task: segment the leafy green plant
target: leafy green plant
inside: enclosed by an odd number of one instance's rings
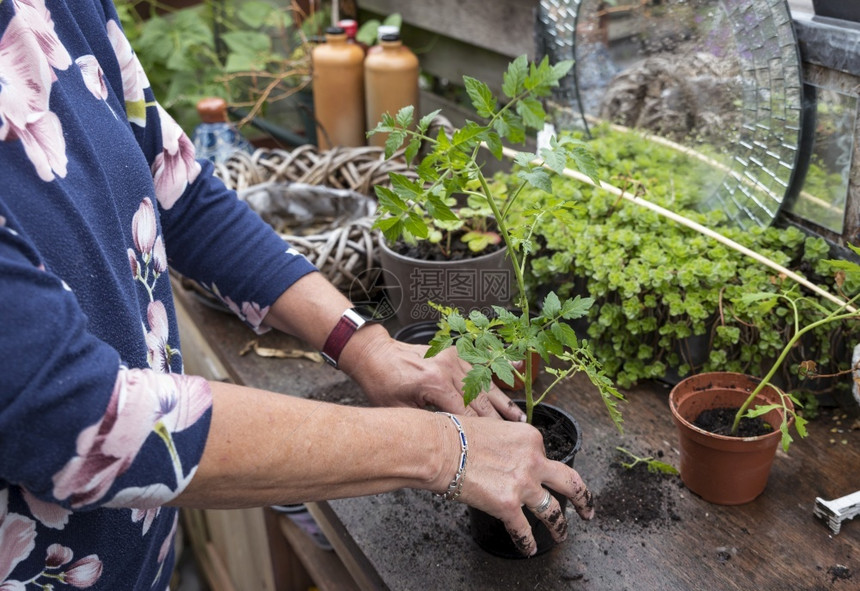
[[[444,258],[450,258],[453,248],[453,241],[458,240],[463,242],[471,253],[479,254],[485,251],[488,247],[500,244],[502,239],[492,223],[492,210],[485,204],[473,196],[469,196],[468,205],[455,209],[458,220],[430,220],[433,227],[429,230],[427,240],[431,243],[436,244]],[[451,207],[456,204],[451,200]]]
[[[502,159],[502,141],[524,142],[528,130],[542,129],[547,118],[541,101],[572,67],[571,61],[550,65],[547,59],[531,65],[524,55],[511,62],[503,78],[504,100],[500,103],[486,84],[466,75],[463,83],[481,123],[470,121],[450,136],[442,129],[432,138],[427,132],[438,110],[421,118],[416,128],[412,127],[414,107],[408,107],[393,115],[388,113],[371,133],[388,133],[384,152],[390,157],[405,144],[406,161],[413,162],[424,144],[426,154],[415,167],[418,181],[396,173],[390,174],[391,188],[376,186],[379,207],[376,225],[390,242],[403,236],[427,239],[434,225],[427,222],[455,223],[460,219],[451,202],[462,194],[483,203],[491,211],[513,267],[519,295],[517,311],[496,307],[493,318],[473,310],[466,318],[459,311],[446,309],[427,355],[434,355],[453,344],[461,357],[473,365],[464,381],[464,399],[466,404],[491,385],[494,372],[505,383],[513,386],[516,376],[524,385],[527,418],[531,422],[533,409],[563,379],[574,372],[584,372],[599,391],[615,424],[621,429],[621,416],[617,404],[622,398],[584,340],[580,340],[568,323],[586,314],[594,300],[580,297],[562,300],[552,291],[545,296],[539,313],[531,316],[526,291],[526,277],[530,256],[536,250],[532,234],[538,219],[548,215],[563,220],[571,216],[567,202],[560,199],[553,201],[551,194],[541,208],[520,213],[529,223],[509,224],[510,209],[526,185],[546,192],[552,189],[550,173],[542,164],[559,173],[570,164],[594,178],[597,172],[594,160],[582,142],[574,138],[554,139],[538,154],[520,154],[516,188],[501,199],[493,192],[478,155],[483,145],[498,159]],[[535,394],[532,377],[535,368],[532,353],[538,353],[555,379],[539,394]],[[525,368],[521,373],[511,364],[525,360]],[[549,366],[550,357],[558,361],[562,367]]]
[[[526,278],[531,300],[537,304],[550,284],[562,298],[582,293],[597,300],[586,318],[576,323],[579,333],[588,335],[593,352],[600,359],[607,374],[624,388],[644,379],[664,378],[671,370],[682,376],[694,371],[731,371],[763,376],[791,335],[785,319],[793,313],[785,300],[778,301],[767,314],[740,296],[758,292],[780,293],[794,283],[761,264],[683,226],[603,191],[564,177],[554,177],[551,195],[526,186],[511,212],[512,224],[519,224],[518,209],[527,214],[561,198],[578,214],[562,221],[548,215],[536,219],[532,238],[536,251]],[[739,243],[829,288],[833,282],[825,261],[831,249],[821,238],[808,237],[795,227],[741,230],[727,226],[722,212],[698,212],[693,208],[714,168],[665,146],[653,144],[638,134],[596,126],[588,146],[596,158],[600,177],[720,232]],[[776,377],[788,390],[799,387],[797,367],[813,350],[821,366],[836,371],[840,341],[850,339],[854,327],[823,325],[811,330],[792,351]],[[493,191],[502,198],[517,190],[518,180],[515,174],[499,174],[492,181]],[[816,317],[813,308],[799,309],[802,325]]]
[[[399,28],[402,26],[402,16],[398,13],[392,13],[384,18],[384,20],[374,19],[368,19],[363,22],[356,33],[356,40],[368,46],[372,46],[376,44],[378,40],[378,30],[380,26],[395,26]]]
[[[316,19],[306,19],[301,27],[296,22],[298,7],[291,2],[284,6],[260,0],[234,1],[204,0],[195,6],[178,10],[158,1],[143,4],[141,0],[114,0],[121,23],[149,79],[156,97],[189,133],[197,123],[196,104],[202,97],[215,96],[225,98],[231,106],[249,109],[254,114],[273,102],[292,96],[310,82],[310,54],[306,31],[316,23]]]
[[[733,421],[731,433],[737,434],[741,419],[745,417],[753,418],[762,416],[775,409],[781,412],[782,420],[778,427],[781,432],[781,444],[784,450],[788,449],[793,440],[790,433],[789,424],[793,417],[795,430],[802,438],[807,435],[805,418],[799,415],[795,409],[803,405],[795,396],[770,383],[790,353],[804,336],[817,328],[835,323],[860,320],[860,311],[853,307],[860,297],[860,292],[848,299],[840,306],[830,306],[801,294],[797,288],[776,294],[766,292],[742,295],[743,302],[751,304],[758,303],[762,313],[768,313],[779,300],[786,302],[792,312],[792,334],[771,367],[738,410]],[[860,265],[852,261],[844,260],[828,260],[831,267],[837,271],[839,287],[844,286],[845,277],[849,275],[856,279],[860,279]],[[760,391],[768,385],[773,386],[780,396],[779,403],[751,407]],[[806,375],[814,375],[817,371],[817,363],[812,360],[806,360],[800,364],[801,371]],[[801,324],[800,308],[805,305],[813,309],[815,316],[809,319],[806,324]],[[860,255],[860,248],[849,245],[856,254]]]
[[[630,470],[640,463],[647,467],[648,472],[657,474],[658,473],[678,475],[679,471],[673,466],[653,458],[653,456],[641,457],[637,456],[633,453],[625,448],[618,446],[616,450],[623,453],[631,459],[627,462],[621,462],[621,466]]]

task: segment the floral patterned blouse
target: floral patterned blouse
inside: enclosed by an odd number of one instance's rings
[[[162,506],[182,492],[194,475],[208,433],[212,394],[203,378],[182,375],[182,360],[167,268],[171,267],[209,287],[251,327],[261,332],[268,307],[292,282],[315,269],[292,251],[213,175],[211,164],[195,160],[192,143],[153,98],[149,83],[119,25],[112,0],[0,0],[0,591],[68,588],[166,590],[172,569],[177,510]]]

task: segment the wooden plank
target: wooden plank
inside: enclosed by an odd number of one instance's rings
[[[332,551],[323,549],[317,546],[299,526],[294,523],[286,515],[276,515],[275,518],[283,536],[297,558],[306,569],[319,591],[350,591],[357,588],[357,584],[336,554]]]
[[[273,574],[276,588],[280,591],[306,591],[316,586],[322,591],[326,590],[316,584],[309,571],[313,565],[310,560],[306,561],[295,549],[299,546],[282,533],[281,515],[268,508],[263,511],[268,534],[269,546],[273,570]]]
[[[361,9],[373,12],[383,17],[396,12],[402,15],[405,23],[505,55],[513,57],[525,53],[532,54],[534,47],[533,36],[535,17],[538,0],[425,0],[418,2],[404,2],[400,0],[361,0]]]
[[[230,579],[238,591],[274,591],[275,587],[268,538],[262,508],[231,510],[207,510],[206,515],[213,546],[222,560]]]
[[[342,525],[327,502],[307,503],[308,509],[333,547],[338,557],[355,582],[355,589],[362,591],[386,591],[390,588],[383,580],[350,535]]]
[[[230,381],[229,373],[217,356],[200,329],[189,316],[186,308],[180,298],[175,298],[176,313],[180,336],[184,369],[186,373],[202,376],[210,380],[219,381]],[[170,277],[174,292],[184,292],[178,279]]]
[[[232,585],[229,574],[226,569],[217,550],[211,542],[206,544],[206,555],[207,557],[206,564],[208,568],[208,580],[214,591],[237,591],[237,588]]]
[[[408,25],[402,29],[403,42],[415,51],[423,71],[441,79],[447,80],[454,84],[462,85],[462,75],[468,75],[483,81],[497,92],[501,87],[503,73],[512,59],[509,55],[503,54]],[[531,50],[525,53],[532,56],[535,52]]]

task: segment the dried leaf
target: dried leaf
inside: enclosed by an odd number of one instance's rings
[[[239,350],[238,355],[243,356],[252,350],[257,346],[257,340],[252,340],[248,342]]]
[[[252,340],[247,343],[239,352],[240,357],[252,350],[256,354],[261,357],[268,358],[295,359],[303,358],[312,361],[320,363],[324,360],[318,352],[311,352],[298,349],[279,349],[259,346],[258,340]]]

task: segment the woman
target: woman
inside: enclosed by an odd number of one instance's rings
[[[55,588],[166,589],[172,566],[178,507],[228,508],[291,503],[377,493],[407,487],[430,490],[470,504],[502,519],[525,555],[535,551],[533,536],[520,507],[527,505],[563,539],[567,527],[545,485],[568,495],[581,516],[592,517],[590,494],[575,471],[545,458],[540,436],[502,393],[494,389],[464,409],[458,388],[466,369],[452,351],[426,361],[421,348],[394,342],[380,325],[366,324],[350,310],[350,303],[212,175],[212,165],[195,160],[191,142],[153,98],[148,82],[120,28],[111,0],[7,0],[0,2],[0,502],[0,589],[25,589],[30,584]],[[294,334],[321,350],[360,384],[377,408],[341,407],[184,375],[168,274],[168,265],[209,287],[256,332],[273,328]],[[460,416],[421,411],[427,403]]]

